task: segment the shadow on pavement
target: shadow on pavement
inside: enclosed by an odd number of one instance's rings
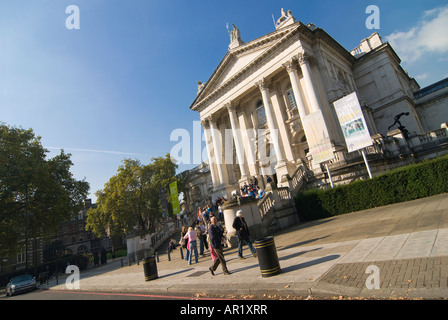
[[[313,260],[295,265],[287,267],[281,269],[283,274],[284,273],[291,272],[297,270],[306,268],[310,267],[326,262],[337,259],[341,256],[339,255],[330,255],[325,257],[324,257]]]
[[[330,235],[325,236],[321,237],[320,237],[296,243],[287,246],[281,247],[279,247],[278,251],[284,250],[292,248],[299,246],[305,245],[316,241],[330,237]]]

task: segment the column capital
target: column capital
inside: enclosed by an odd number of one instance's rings
[[[234,112],[235,112],[236,107],[235,105],[232,101],[230,101],[226,103],[225,102],[224,106],[227,110],[229,113]]]
[[[309,65],[315,63],[314,56],[306,52],[301,52],[294,56],[294,58],[292,59],[297,60],[297,61],[300,66],[307,64]]]
[[[308,54],[304,52],[300,52],[300,53],[296,55],[296,58],[299,64],[300,65],[301,65],[305,64],[309,62],[309,56]]]
[[[256,82],[256,86],[258,87],[261,92],[263,92],[265,90],[269,89],[269,85],[267,79],[263,77],[264,78],[260,78],[262,79]]]
[[[210,115],[205,118],[205,119],[210,127],[212,124],[214,127],[217,123],[216,120],[214,120],[212,115]]]
[[[210,125],[208,118],[203,118],[205,119],[201,119],[200,121],[203,128],[208,128]]]
[[[297,59],[292,58],[290,59],[284,63],[282,65],[283,68],[286,69],[287,72],[290,73],[296,69],[296,67],[295,60]]]

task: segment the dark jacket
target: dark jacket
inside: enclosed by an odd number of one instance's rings
[[[243,216],[241,219],[240,217],[236,217],[232,225],[232,227],[236,230],[237,234],[238,237],[241,238],[248,236],[250,236],[249,230],[246,222]]]
[[[211,224],[208,230],[209,235],[209,239],[211,247],[215,249],[221,249],[222,247],[222,245],[223,229],[218,225],[213,226],[212,224]]]

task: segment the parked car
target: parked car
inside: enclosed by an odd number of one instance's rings
[[[37,286],[36,281],[32,276],[27,274],[28,275],[23,275],[12,278],[9,282],[6,287],[6,296],[11,295],[11,296],[17,293],[25,291],[30,291],[36,289]]]

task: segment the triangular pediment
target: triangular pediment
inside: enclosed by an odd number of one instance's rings
[[[283,29],[274,32],[230,50],[229,50],[204,87],[198,94],[192,106],[192,107],[208,97],[228,84],[258,62],[262,60],[265,55],[274,48],[293,32],[299,28],[300,22]]]
[[[237,74],[241,70],[252,63],[255,59],[263,54],[267,48],[271,47],[273,43],[268,43],[263,46],[251,51],[246,51],[239,54],[233,54],[231,58],[227,62],[225,66],[218,77],[216,77],[215,88],[220,86],[227,81]]]

